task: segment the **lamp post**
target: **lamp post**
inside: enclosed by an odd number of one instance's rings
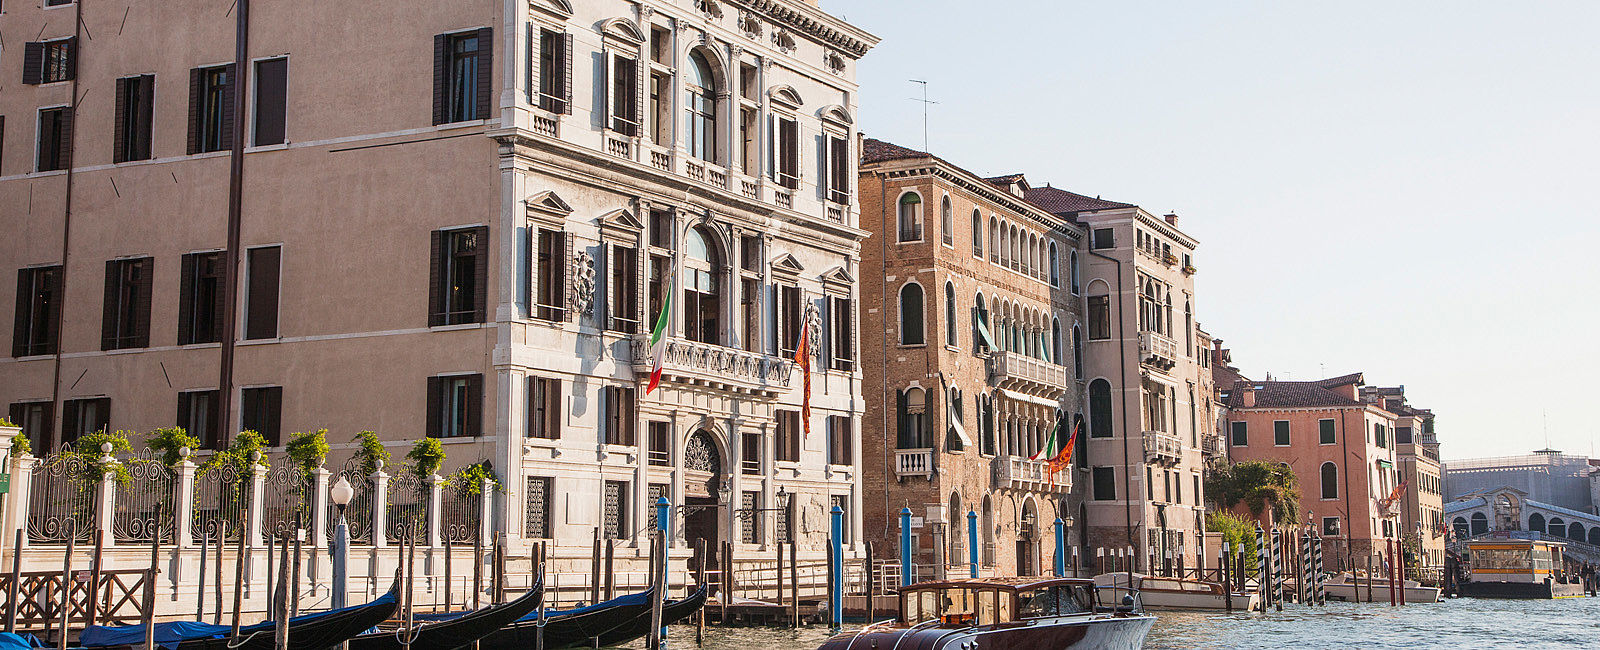
[[[330,490],[330,495],[338,511],[334,540],[329,550],[332,557],[332,577],[333,587],[331,605],[335,610],[346,606],[348,574],[347,570],[349,542],[348,529],[345,517],[345,510],[353,496],[353,488],[345,476],[341,476],[339,480]]]

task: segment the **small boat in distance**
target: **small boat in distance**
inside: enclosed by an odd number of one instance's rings
[[[1551,540],[1506,538],[1495,536],[1462,541],[1466,557],[1459,587],[1460,595],[1476,597],[1548,599],[1578,597],[1584,595],[1581,579],[1565,570],[1563,558],[1565,543]]]
[[[1328,599],[1354,602],[1385,601],[1389,600],[1390,579],[1384,576],[1357,576],[1349,572],[1339,574],[1322,584]],[[1440,600],[1441,588],[1421,585],[1417,580],[1405,579],[1400,584],[1404,594],[1404,602],[1408,604],[1417,603],[1434,603]]]
[[[1093,577],[1096,586],[1129,588],[1129,578],[1132,577],[1132,588],[1137,591],[1144,607],[1156,609],[1188,609],[1225,610],[1230,606],[1237,610],[1251,611],[1260,607],[1259,593],[1237,591],[1228,596],[1220,583],[1171,577],[1153,576],[1138,573],[1112,572]]]
[[[1092,580],[1073,578],[988,578],[924,583],[906,587],[899,593],[899,615],[895,620],[868,625],[860,630],[836,635],[820,646],[819,650],[883,650],[894,648],[925,650],[954,650],[970,648],[994,648],[1063,650],[1069,648],[1140,649],[1156,618],[1142,612],[1137,591],[1119,587],[1098,587]]]

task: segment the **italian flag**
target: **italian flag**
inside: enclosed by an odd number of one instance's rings
[[[652,357],[652,368],[646,391],[647,396],[659,386],[661,378],[665,353],[667,345],[666,334],[674,291],[672,281],[669,280],[667,289],[661,310],[658,316],[650,337],[650,353]]]
[[[1055,425],[1050,432],[1045,445],[1029,458],[1029,460],[1037,461],[1054,455],[1056,450],[1057,431],[1058,433],[1061,419],[1057,418]]]

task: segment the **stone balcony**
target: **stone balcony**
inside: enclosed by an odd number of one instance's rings
[[[998,488],[1007,488],[1062,493],[1069,493],[1072,487],[1073,469],[1069,467],[1058,472],[1052,478],[1048,470],[1048,463],[1015,456],[1000,456],[993,460],[994,485]]]
[[[1217,456],[1222,455],[1224,450],[1223,443],[1223,437],[1219,434],[1209,434],[1201,436],[1201,448],[1204,455],[1211,456]]]
[[[667,341],[663,364],[663,382],[705,387],[762,397],[771,397],[790,386],[794,363],[784,359],[713,344],[698,342],[679,337],[670,337]],[[632,346],[635,373],[648,376],[652,368],[648,334],[633,337]]]
[[[1183,447],[1182,442],[1178,437],[1158,431],[1144,431],[1143,436],[1143,445],[1147,462],[1162,464],[1175,464],[1182,460]]]
[[[897,449],[895,453],[895,466],[896,476],[900,478],[913,477],[931,477],[933,473],[933,449]]]
[[[1067,389],[1068,383],[1067,368],[1057,364],[1010,351],[991,352],[989,359],[989,367],[991,380],[995,385],[1041,395],[1054,399]]]
[[[1140,359],[1142,364],[1153,366],[1163,370],[1169,370],[1177,364],[1178,359],[1177,344],[1173,339],[1152,331],[1142,331],[1139,339]]]

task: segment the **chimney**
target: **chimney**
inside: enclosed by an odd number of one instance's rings
[[[1256,404],[1256,397],[1255,393],[1256,389],[1253,384],[1245,383],[1241,383],[1237,388],[1240,395],[1240,406],[1244,408],[1253,408]]]
[[[1169,213],[1164,216],[1166,222],[1173,227],[1177,227],[1178,217],[1175,213]]]

